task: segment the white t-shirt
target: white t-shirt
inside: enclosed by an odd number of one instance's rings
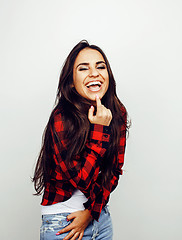
[[[73,194],[70,199],[66,200],[66,201],[50,205],[44,206],[42,206],[42,215],[50,214],[65,213],[71,213],[76,211],[83,210],[85,209],[83,203],[84,203],[88,200],[87,199],[83,193],[80,190],[76,189],[73,193]]]

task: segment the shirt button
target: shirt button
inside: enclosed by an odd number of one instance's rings
[[[104,135],[105,138],[108,138],[108,135]]]

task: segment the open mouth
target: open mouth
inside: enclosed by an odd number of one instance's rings
[[[101,81],[94,81],[87,83],[86,86],[90,91],[99,91],[101,87],[102,84]]]

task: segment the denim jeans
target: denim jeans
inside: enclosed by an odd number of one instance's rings
[[[113,231],[112,228],[112,223],[108,206],[106,206],[102,209],[100,217],[98,223],[96,220],[92,221],[91,222],[87,227],[84,232],[84,236],[83,236],[82,240],[112,240]],[[42,225],[40,229],[40,240],[62,240],[68,233],[69,232],[60,235],[56,235],[57,232],[71,223],[72,222],[67,222],[66,218],[69,213],[63,213],[59,214],[51,214],[43,215],[42,218]]]

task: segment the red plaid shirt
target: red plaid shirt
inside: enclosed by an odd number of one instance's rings
[[[126,140],[126,128],[123,124],[121,127],[121,135],[118,153],[118,165],[114,164],[113,167],[113,175],[109,185],[106,187],[101,186],[100,167],[102,159],[109,145],[110,133],[110,127],[97,124],[90,124],[90,132],[83,152],[75,157],[69,165],[65,163],[66,153],[67,155],[66,143],[66,139],[64,139],[64,124],[60,113],[54,116],[54,122],[53,127],[56,133],[56,138],[53,134],[53,130],[51,127],[52,138],[54,151],[50,174],[51,175],[50,182],[46,183],[41,205],[49,205],[68,200],[71,197],[74,190],[78,189],[84,193],[88,200],[84,205],[90,212],[92,218],[98,220],[102,209],[105,206],[109,199],[110,194],[116,187],[118,183],[119,177],[122,173],[122,168],[124,161],[124,156]],[[61,150],[60,147],[60,142],[61,144]]]

